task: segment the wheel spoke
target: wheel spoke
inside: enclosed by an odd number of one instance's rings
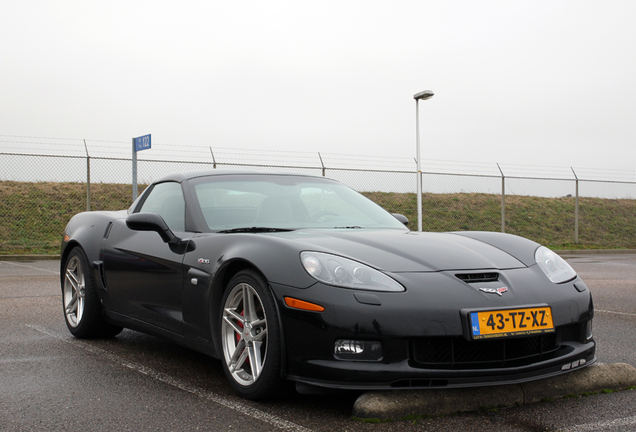
[[[245,284],[243,287],[244,312],[247,322],[251,322],[257,318],[256,315],[254,303],[254,298],[249,285]]]
[[[256,380],[260,374],[262,369],[262,364],[261,353],[260,349],[262,342],[253,342],[248,348],[250,363],[252,370],[253,379]]]
[[[66,273],[66,277],[72,286],[74,290],[78,290],[80,284],[77,277],[74,272],[70,269],[67,269]]]
[[[78,306],[78,300],[77,295],[78,294],[74,293],[73,297],[68,304],[66,308],[66,313],[69,314],[73,313],[77,310]]]
[[[230,319],[227,315],[223,317],[224,322],[225,322],[233,328],[235,332],[241,335],[243,330],[242,329],[236,322],[231,319]],[[232,317],[235,317],[235,313],[231,313]],[[241,324],[245,321],[241,320],[240,320]],[[230,310],[226,309],[226,313]]]
[[[258,342],[262,343],[262,340],[266,337],[267,333],[267,329],[265,327],[259,334],[255,336],[253,340],[256,342]]]
[[[248,357],[248,349],[246,348],[241,351],[241,354],[235,364],[229,364],[229,368],[232,373],[242,369],[242,367]]]
[[[244,324],[245,320],[244,316],[237,313],[235,309],[231,308],[227,308],[225,309],[224,310],[225,314],[225,318],[228,318],[227,315],[231,315],[231,317],[242,324]]]
[[[258,327],[263,326],[264,328],[266,324],[266,320],[264,319],[258,319],[256,320],[251,322],[252,327]]]
[[[77,304],[77,309],[75,313],[78,324],[81,320],[83,315],[84,307],[84,298],[83,296],[79,298]]]
[[[238,343],[234,352],[230,360],[230,362],[232,365],[236,364],[237,360],[244,350],[245,346],[245,342],[241,339]]]

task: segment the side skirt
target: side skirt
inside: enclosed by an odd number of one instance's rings
[[[158,337],[167,339],[186,348],[208,355],[214,358],[220,358],[216,350],[212,341],[201,338],[190,338],[134,318],[114,312],[105,310],[103,314],[114,324],[119,325],[125,328]]]

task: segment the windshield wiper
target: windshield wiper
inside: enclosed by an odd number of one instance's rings
[[[251,233],[272,232],[283,232],[294,231],[294,229],[283,228],[263,227],[242,227],[240,228],[236,228],[218,231],[220,233]]]
[[[334,227],[334,229],[361,229],[364,227],[358,226],[344,226],[340,227]]]

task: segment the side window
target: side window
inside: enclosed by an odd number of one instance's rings
[[[185,231],[185,204],[182,190],[180,184],[175,182],[160,183],[155,185],[142,205],[140,212],[149,212],[159,214],[167,224],[172,231]]]

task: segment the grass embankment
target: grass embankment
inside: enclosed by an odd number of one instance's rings
[[[0,183],[0,254],[59,254],[62,232],[72,216],[87,209],[87,195],[86,184],[76,183],[28,183],[5,181]],[[115,184],[91,184],[91,210],[121,210],[129,207],[132,199],[132,186]]]
[[[579,198],[579,244],[574,243],[574,198],[545,198],[522,196],[506,196],[506,232],[526,237],[555,249],[586,248],[636,248],[636,200],[626,200],[587,198]],[[0,182],[0,254],[59,254],[61,235],[67,222],[74,214],[86,210],[86,185],[77,183],[36,183]],[[428,231],[443,231],[474,230],[501,231],[501,197],[497,195],[460,193],[456,194],[424,194],[423,199],[423,230]],[[91,184],[91,210],[118,210],[128,208],[131,202],[132,190],[130,185],[110,184]],[[401,213],[409,218],[411,229],[417,229],[416,195],[412,193],[369,192],[364,194],[392,213]]]
[[[579,198],[579,242],[575,243],[575,197],[551,198],[509,195],[505,197],[505,232],[528,238],[553,249],[609,249],[636,248],[636,200],[626,199]],[[467,193],[455,194],[423,194],[423,231],[461,231],[466,230],[501,231],[501,195]],[[411,221],[410,225],[411,229],[417,229],[417,215],[416,194],[372,192],[365,195],[393,213],[402,213]]]

